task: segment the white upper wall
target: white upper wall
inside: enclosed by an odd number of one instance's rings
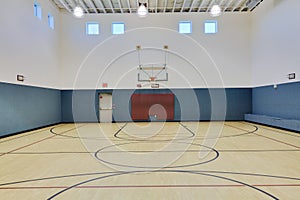
[[[61,77],[63,89],[78,88],[84,89],[101,88],[103,82],[108,83],[108,88],[135,88],[137,84],[137,77],[138,55],[135,49],[138,44],[143,47],[141,58],[143,63],[164,63],[164,57],[163,46],[168,44],[170,53],[167,60],[169,77],[169,81],[161,84],[171,88],[184,87],[239,87],[251,85],[251,46],[249,38],[251,37],[251,16],[247,13],[226,13],[217,18],[220,31],[214,35],[205,35],[203,31],[204,21],[212,19],[208,13],[174,14],[149,14],[147,18],[138,18],[135,14],[119,15],[90,15],[80,19],[76,19],[68,13],[61,13],[61,50],[62,54],[61,61],[62,72]],[[86,36],[85,27],[86,22],[100,22],[100,36]],[[111,22],[124,22],[126,31],[124,35],[111,36]],[[191,21],[193,33],[186,35],[178,33],[178,21]]]
[[[299,23],[300,15],[300,0],[264,0],[260,6],[254,10],[252,22],[253,29],[252,34],[252,45],[253,43],[252,51],[253,85],[257,86],[290,82],[286,76],[290,73],[296,72],[296,79],[291,81],[300,81],[300,58],[299,54],[300,50],[300,41],[299,37],[300,33],[300,27]]]
[[[0,8],[0,23],[1,27],[0,36],[0,67],[1,71],[0,76],[0,81],[4,82],[21,84],[55,88],[60,87],[58,78],[59,70],[59,22],[59,11],[49,0],[38,0],[38,1],[42,7],[42,20],[41,20],[34,16],[33,0],[10,0],[4,2]],[[55,31],[48,27],[48,15],[49,11],[54,17],[55,21]],[[25,76],[25,83],[16,82],[16,74],[20,74]]]
[[[288,82],[287,73],[296,72],[297,79],[292,81],[299,81],[300,45],[299,34],[300,0],[265,0],[251,13],[224,13],[218,18],[219,32],[215,35],[204,35],[203,30],[203,21],[211,19],[207,13],[171,14],[151,14],[145,19],[138,18],[135,14],[119,15],[94,15],[86,16],[82,19],[75,19],[70,13],[60,12],[49,0],[38,0],[43,9],[43,16],[41,21],[33,15],[33,0],[11,0],[5,2],[5,6],[0,7],[0,23],[1,27],[0,38],[0,81],[5,82],[63,89],[80,88],[84,89],[101,88],[103,82],[108,83],[109,88],[135,88],[137,83],[137,73],[138,57],[135,49],[136,45],[142,45],[142,63],[164,63],[163,45],[169,45],[168,63],[169,81],[164,87],[247,87]],[[86,36],[85,31],[85,23],[91,21],[100,23],[100,36]],[[178,21],[192,21],[193,29],[193,34],[183,35],[178,33]],[[111,22],[125,22],[126,31],[125,35],[111,36]],[[48,11],[55,17],[55,30],[49,29],[47,21]],[[26,79],[24,83],[16,82],[16,74],[23,74]],[[13,8],[14,12],[6,8]]]

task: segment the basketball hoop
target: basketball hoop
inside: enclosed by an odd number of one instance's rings
[[[138,82],[150,82],[154,83],[162,81],[168,81],[168,73],[166,68],[167,64],[167,51],[168,47],[166,44],[164,47],[165,59],[164,63],[142,63],[141,60],[141,50],[142,50],[140,45],[136,46],[136,48],[138,53],[139,63],[138,68],[137,79],[138,77]]]
[[[149,79],[151,82],[155,82],[156,77],[149,77]]]

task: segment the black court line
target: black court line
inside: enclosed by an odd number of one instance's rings
[[[132,188],[136,189],[143,188],[213,188],[242,187],[246,187],[245,185],[239,184],[179,184],[153,185],[150,184],[146,185],[98,185],[78,186],[73,188],[76,189],[125,189]],[[50,189],[65,189],[69,187],[70,186],[14,186],[10,187],[0,187],[0,190],[31,190]],[[251,184],[251,186],[258,187],[300,187],[300,184]]]
[[[221,136],[216,138],[204,137],[198,137],[194,139],[213,139],[230,137],[234,137],[246,135],[253,133],[255,133],[258,129],[259,128],[253,125],[249,125],[255,127],[255,130],[251,131],[240,129],[236,127],[225,124],[224,125],[244,131],[246,131],[244,133],[236,134],[235,135]],[[53,130],[58,127],[53,127],[55,128],[50,129],[50,132],[55,135],[67,138],[77,139],[92,140],[106,140],[106,138],[100,137],[87,137],[71,136],[58,133],[57,133]],[[139,139],[120,137],[119,135],[121,131],[125,128],[128,123],[125,123],[114,135],[115,138],[121,139],[127,141],[146,141],[150,139],[147,138],[143,139]],[[187,139],[195,137],[196,134],[191,130],[189,129],[187,125],[185,125],[180,122],[179,123],[180,125],[187,130],[188,130],[188,132],[192,134],[191,136],[187,137],[178,138],[175,140],[180,140]],[[170,139],[160,139],[158,140],[150,140],[152,141],[170,141]],[[165,135],[163,136],[167,136],[169,135]],[[107,139],[111,139],[113,138],[109,138]],[[177,135],[179,134],[178,132]]]
[[[55,176],[47,177],[32,179],[23,180],[8,182],[4,183],[0,183],[0,187],[25,183],[37,182],[41,181],[52,180],[69,178],[80,177],[91,176],[102,175],[113,174],[117,172],[113,171],[109,171],[107,172],[98,172],[86,173],[74,174]],[[215,174],[220,174],[237,175],[246,176],[259,177],[270,178],[287,180],[300,181],[300,177],[292,177],[275,175],[265,174],[254,173],[238,172],[223,171],[205,170],[188,170],[191,172],[199,172]],[[144,172],[154,172],[152,171],[141,171]],[[160,172],[164,172],[166,170],[160,170]]]
[[[51,129],[50,128],[50,132],[55,135],[65,138],[75,139],[90,140],[105,140],[109,139],[112,140],[116,138],[114,137],[110,137],[112,138],[108,137],[85,137],[75,136],[65,135],[61,133],[58,133],[54,131],[56,127],[55,127]],[[123,129],[127,124],[127,123],[120,128]],[[93,124],[97,124],[99,123],[95,123]],[[119,130],[120,132],[120,129]]]
[[[254,132],[253,134],[259,136],[259,137],[263,137],[270,140],[283,144],[287,145],[291,147],[294,147],[300,149],[300,147],[286,142],[284,142],[280,140],[276,139],[266,136],[259,134],[258,134]],[[237,129],[244,130],[244,129],[236,127]],[[257,131],[258,129],[258,127],[256,126],[254,127],[257,127]],[[234,127],[233,125],[232,127]]]
[[[65,135],[65,132],[59,133],[57,133],[53,130],[57,128],[55,127],[51,129],[50,128],[50,133],[54,134],[56,136],[60,136],[65,138],[80,139],[91,139],[95,140],[100,139],[105,139],[103,138],[95,138],[85,137],[73,136]],[[71,129],[73,130],[77,130],[77,129],[87,125],[87,124],[82,125],[77,127],[75,123],[75,128]]]
[[[253,131],[249,131],[238,127],[232,126],[234,125],[229,125],[225,123],[224,125],[229,127],[234,128],[238,130],[244,131],[246,132],[242,134],[238,134],[234,136],[240,136],[249,134],[256,133],[258,131],[258,127],[254,125],[250,125],[255,128]],[[233,137],[231,136],[222,136],[225,137]]]
[[[252,149],[244,149],[238,150],[232,149],[222,150],[218,149],[218,152],[221,153],[236,153],[234,152],[243,153],[255,153],[274,152],[300,152],[300,149]],[[91,152],[85,151],[81,152],[71,151],[60,151],[56,152],[54,151],[52,152],[15,152],[9,153],[7,154],[16,155],[39,155],[50,154],[48,155],[55,154],[93,154],[97,152]],[[150,153],[154,151],[148,150],[127,150],[126,152],[120,151],[108,151],[102,152],[103,154],[112,153]],[[212,150],[184,150],[184,152],[190,153],[209,152]],[[183,150],[177,150],[169,151],[161,150],[158,152],[167,152],[165,153],[172,152],[183,152]],[[0,152],[0,154],[5,153],[7,152]]]
[[[260,153],[269,152],[300,152],[300,150],[294,149],[267,149],[263,150],[263,149],[261,150],[257,149],[241,150],[237,150],[231,149],[233,150],[227,149],[229,150],[217,150],[220,152],[225,153],[229,152],[228,153],[234,152],[245,153],[258,153],[262,152]]]
[[[189,164],[180,165],[172,166],[163,166],[165,167],[157,166],[138,166],[122,164],[108,161],[101,158],[100,155],[104,151],[105,153],[105,149],[130,144],[141,144],[138,142],[127,142],[129,143],[124,143],[107,146],[96,151],[94,155],[96,159],[109,165],[113,165],[115,166],[131,168],[142,169],[162,169],[179,168],[196,166],[204,164],[206,164],[215,160],[219,157],[219,152],[213,148],[198,144],[191,143],[177,142],[176,143],[186,144],[189,145],[193,145],[203,147],[209,149],[207,150],[211,150],[207,152],[214,152],[215,154],[216,155],[212,158],[208,160],[200,162]],[[180,152],[185,153],[184,151],[180,151]],[[154,142],[150,141],[148,142],[152,143]],[[128,153],[127,150],[126,153]],[[168,151],[171,152],[173,151]]]
[[[46,199],[49,200],[54,199],[54,198],[71,189],[78,186],[91,182],[98,180],[107,178],[112,177],[119,176],[117,175],[128,174],[132,172],[118,172],[116,173],[107,175],[91,179],[84,181],[68,187],[56,193],[50,197]]]
[[[222,176],[216,175],[200,172],[181,170],[159,170],[151,172],[154,173],[182,173],[193,174],[211,177],[224,180],[238,184],[244,185],[244,186],[254,190],[276,200],[279,200],[279,198],[264,190],[257,187],[258,186],[251,185],[241,181],[226,177]],[[131,172],[121,172],[114,174],[98,177],[83,181],[75,184],[56,193],[47,199],[48,200],[54,199],[55,197],[59,196],[68,191],[75,188],[83,185],[89,183],[96,181],[101,180],[112,177],[116,177],[129,174],[133,174],[149,172],[150,171],[135,171]]]
[[[38,128],[41,129],[45,129],[43,130],[27,131],[23,133],[21,133],[21,135],[17,137],[13,137],[15,136],[17,135],[12,135],[2,138],[0,138],[0,144],[3,143],[11,141],[22,138],[34,135],[38,133],[44,132],[48,132],[49,127],[51,127],[54,125],[50,125],[47,129],[46,127],[44,128]],[[56,128],[57,126],[57,128],[65,125],[63,124],[59,125],[55,125]],[[11,137],[10,139],[6,139],[10,137]],[[4,141],[1,141],[2,140]]]
[[[198,137],[194,138],[197,139],[215,139],[226,138],[235,137],[242,136],[250,134],[255,133],[258,131],[258,127],[253,125],[249,125],[255,128],[254,130],[250,131],[243,129],[238,128],[230,125],[228,125],[225,123],[224,122],[224,126],[228,126],[236,129],[241,130],[244,132],[242,133],[230,135],[221,136],[217,137],[204,137],[206,136]],[[187,129],[192,132],[190,129],[188,129],[188,125],[183,125],[180,121],[180,125],[181,123],[183,127]],[[195,135],[197,134],[195,133],[194,133]]]
[[[271,127],[273,126],[269,126],[265,124],[256,123],[252,122],[248,121],[250,122],[246,121],[248,122],[238,122],[240,123],[248,125],[258,124],[261,129],[263,129],[274,132],[281,134],[282,134],[294,137],[300,137],[300,134],[298,132],[294,132],[291,130],[283,130],[278,127],[273,127],[273,129],[267,127]],[[287,133],[287,131],[290,132],[292,133]]]
[[[47,140],[52,138],[56,136],[57,135],[52,135],[50,136],[37,141],[31,143],[17,148],[4,153],[0,154],[0,157],[14,152],[25,148],[31,146],[32,146],[39,143]],[[72,130],[76,129],[76,126],[75,128],[65,131],[62,133],[66,133]],[[84,126],[83,124],[81,127]]]
[[[272,138],[267,136],[256,134],[257,135],[264,138],[274,141],[278,143],[284,144],[289,146],[292,147],[299,149],[300,149],[300,147],[286,142],[284,142],[280,140]]]
[[[230,181],[241,184],[243,184],[248,187],[254,189],[259,192],[263,193],[268,196],[274,199],[278,199],[278,198],[267,192],[258,188],[255,186],[244,183],[237,180],[232,179],[225,177],[216,175],[208,174],[206,173],[216,173],[235,174],[243,175],[256,176],[262,176],[266,177],[279,178],[280,176],[259,175],[242,173],[230,172],[224,172],[212,171],[208,172],[202,171],[193,171],[175,170],[163,170],[159,172],[165,173],[168,172],[187,173],[191,173],[218,178]],[[110,177],[122,175],[132,173],[132,172],[121,172],[117,174],[114,172],[109,172],[115,174],[110,174],[108,175],[95,178],[85,181],[69,187],[60,192],[55,194],[53,197],[57,196],[68,190],[83,184],[94,181],[99,180]],[[300,180],[299,178],[285,177],[285,179],[287,179]],[[148,172],[150,171],[137,171],[133,173],[141,173]],[[15,183],[9,183],[12,184],[17,184]],[[0,184],[0,186],[2,185],[4,184]],[[66,176],[63,177],[66,178]],[[31,179],[30,183],[32,181]],[[20,182],[21,181],[17,182],[20,183]],[[51,198],[51,197],[49,198],[50,200]]]
[[[152,142],[150,143],[157,142],[161,142],[172,141],[172,142],[176,141],[176,143],[180,143],[185,144],[199,146],[207,148],[211,152],[212,152],[216,153],[215,157],[206,161],[201,162],[197,163],[183,165],[171,166],[163,166],[165,167],[157,166],[156,167],[150,166],[138,166],[128,165],[110,162],[102,159],[99,157],[99,153],[102,153],[105,149],[119,146],[123,145],[140,143],[141,141],[130,142],[126,143],[116,144],[108,146],[105,147],[95,152],[94,157],[95,155],[95,158],[107,164],[122,167],[126,167],[140,169],[159,169],[163,168],[164,169],[175,168],[190,167],[205,164],[211,162],[215,160],[219,157],[219,152],[213,148],[208,147],[203,145],[198,144],[190,143],[177,142],[176,139],[172,139],[174,140],[158,140],[142,141],[145,142]],[[116,137],[118,137],[118,134],[126,127],[127,123],[117,131],[114,135]],[[182,126],[192,134],[192,136],[195,136],[195,133],[183,126],[183,125],[179,123]],[[183,153],[185,152],[180,151]]]
[[[74,188],[79,187],[79,186],[89,182],[102,179],[106,177],[110,177],[117,174],[113,174],[116,172],[102,172],[100,173],[96,173],[78,174],[59,176],[54,177],[50,177],[35,179],[12,182],[8,183],[0,184],[0,187],[17,184],[24,183],[40,181],[56,179],[67,178],[75,177],[88,176],[101,175],[107,175],[104,177],[90,179],[88,180],[64,189],[64,190],[47,199],[52,199],[57,196],[70,189]],[[243,173],[238,172],[208,171],[186,171],[172,170],[168,170],[168,172],[172,171],[173,172],[184,172],[197,174],[200,173],[210,173],[229,174],[249,176],[262,177],[271,178],[284,179],[300,181],[300,178],[288,177],[282,176],[278,176],[263,174]],[[257,184],[255,185],[249,185],[252,189],[256,189],[257,187],[261,187],[265,186],[268,187],[268,184],[262,185],[264,184]],[[263,193],[266,194],[267,193],[265,191],[259,189],[258,191]],[[148,172],[150,171],[137,171],[137,173],[141,173]],[[167,171],[164,170],[155,171],[163,173]],[[275,198],[272,199],[279,199],[272,195],[271,196]],[[125,174],[130,173],[128,172],[124,172]],[[292,187],[296,184],[292,184],[291,187]],[[226,178],[225,176],[225,180],[229,180]],[[222,177],[220,176],[214,176],[217,177]],[[269,184],[270,186],[271,188],[271,184]],[[248,185],[244,185],[247,186],[248,188]],[[267,192],[268,197],[269,196]]]
[[[187,130],[192,135],[188,136],[182,137],[174,139],[148,139],[150,138],[137,139],[132,136],[129,136],[132,138],[128,138],[119,136],[119,135],[123,129],[127,126],[128,123],[127,123],[117,131],[114,135],[114,137],[120,139],[120,140],[131,141],[137,141],[146,142],[144,141],[156,142],[173,141],[189,139],[194,137],[195,135],[195,133],[190,130],[184,126],[184,125],[179,122],[179,124]],[[175,136],[179,134],[181,133],[175,133]],[[156,134],[155,137],[157,137]]]
[[[22,146],[20,147],[7,152],[0,154],[0,157],[14,152],[25,148],[36,144],[52,138],[55,136],[49,136],[51,137],[47,137],[41,140],[36,141],[32,143],[28,144],[24,146]]]

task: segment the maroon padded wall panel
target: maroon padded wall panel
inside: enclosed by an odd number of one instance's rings
[[[173,120],[174,118],[174,94],[133,94],[131,97],[131,114],[132,120],[147,120],[149,119],[149,115],[156,115],[157,120]]]

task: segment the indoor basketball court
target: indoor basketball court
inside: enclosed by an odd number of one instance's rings
[[[157,199],[218,199],[222,200],[241,199],[250,200],[279,199],[300,200],[300,134],[300,108],[299,57],[297,53],[300,49],[299,30],[300,4],[298,0],[87,0],[11,0],[2,3],[0,21],[3,28],[0,37],[1,47],[0,102],[0,199],[120,199],[124,200]]]

